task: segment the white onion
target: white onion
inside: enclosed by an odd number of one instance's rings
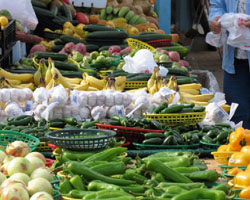
[[[12,185],[7,187],[2,190],[1,196],[1,200],[29,200],[29,195],[26,189],[18,184],[14,184]]]
[[[29,146],[25,143],[21,141],[16,141],[12,143],[7,146],[6,151],[8,155],[11,155],[17,157],[24,157],[29,153],[31,152]]]
[[[0,164],[5,160],[6,156],[6,154],[2,151],[0,151]]]
[[[37,168],[37,169],[33,171],[30,177],[32,178],[30,179],[40,178],[38,177],[43,178],[44,178],[49,181],[50,181],[50,182],[54,180],[52,171],[50,169],[46,168]]]
[[[47,192],[48,194],[52,194],[53,190],[53,189],[49,181],[43,178],[38,178],[31,180],[28,184],[27,188],[30,195],[31,196],[38,192]]]
[[[49,194],[45,192],[38,192],[33,195],[32,196],[30,199],[31,200],[53,200],[53,197]]]
[[[0,185],[6,180],[6,176],[2,173],[0,173]]]
[[[24,173],[28,175],[30,175],[32,171],[32,167],[30,161],[25,158],[21,157],[16,157],[18,158],[15,158],[9,163],[8,168],[8,175],[10,176],[16,173]]]
[[[24,157],[27,158],[27,159],[31,157],[36,157],[40,159],[45,163],[46,163],[46,159],[44,155],[38,152],[32,152],[30,153]]]
[[[11,180],[22,181],[26,186],[30,180],[30,178],[27,174],[21,173],[17,173],[15,174],[13,174],[9,179]]]
[[[39,158],[35,157],[30,156],[32,157],[25,158],[30,161],[32,168],[32,172],[36,169],[41,167],[45,167],[45,163]]]

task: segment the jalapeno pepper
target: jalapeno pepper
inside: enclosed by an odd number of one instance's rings
[[[74,175],[70,180],[71,185],[75,188],[73,189],[81,190],[85,190],[84,184],[81,177],[78,175]]]
[[[88,190],[91,191],[109,190],[115,190],[122,191],[122,188],[118,186],[113,184],[109,184],[98,180],[93,180],[95,181],[91,181],[88,185]]]
[[[68,194],[73,188],[69,180],[67,179],[64,180],[64,181],[60,183],[59,188],[60,192],[63,194]]]

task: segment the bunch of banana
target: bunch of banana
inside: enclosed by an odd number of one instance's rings
[[[101,80],[87,74],[88,73],[83,73],[83,78],[84,82],[88,84],[91,89],[96,88],[96,90],[100,90],[104,89],[105,86],[107,81],[104,79],[105,80]]]
[[[5,69],[0,68],[0,77],[5,77],[5,79],[19,81],[21,81],[21,83],[28,83],[33,82],[33,75],[31,74],[13,74],[4,70]]]
[[[16,88],[20,89],[29,88],[29,89],[34,90],[34,88],[35,88],[33,83],[31,83],[21,84],[23,83],[19,80],[14,80],[6,79],[5,77],[1,77],[0,80],[0,88]]]
[[[155,82],[157,76],[159,76],[159,67],[154,67],[153,73],[152,74],[150,78],[147,83],[147,90],[150,91],[150,90],[153,86]]]
[[[44,59],[41,59],[39,63],[38,68],[34,75],[34,83],[36,87],[45,87],[45,76],[48,69],[48,67],[47,67]]]

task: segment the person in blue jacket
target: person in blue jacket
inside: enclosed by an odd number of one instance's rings
[[[224,71],[224,76],[223,89],[226,96],[226,101],[230,104],[234,102],[240,104],[232,120],[236,123],[243,121],[243,127],[249,129],[250,129],[250,51],[245,51],[226,44],[223,48],[223,58],[222,67]],[[223,14],[228,13],[244,13],[250,15],[250,0],[210,0],[209,19],[210,27],[212,32],[218,35],[221,31],[221,25],[218,21]],[[250,20],[244,21],[244,25],[250,29]]]

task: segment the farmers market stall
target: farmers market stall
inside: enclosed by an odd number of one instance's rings
[[[20,16],[22,11],[15,12],[6,4],[0,12],[0,103],[1,107],[0,112],[0,178],[1,200],[43,200],[58,199],[75,200],[79,199],[92,200],[96,199],[133,200],[137,199],[148,200],[181,200],[208,199],[212,200],[241,199],[249,199],[249,159],[250,131],[231,121],[238,104],[227,105],[225,95],[219,91],[218,83],[211,72],[202,70],[193,70],[186,60],[189,49],[178,42],[178,34],[165,33],[160,27],[157,14],[154,10],[153,2],[137,0],[109,0],[106,6],[85,5],[65,0],[32,0],[26,7],[32,10],[32,18]],[[20,42],[27,47],[24,52]]]

